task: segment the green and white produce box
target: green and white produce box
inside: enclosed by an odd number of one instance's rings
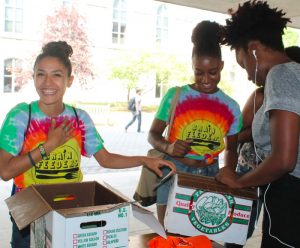
[[[246,241],[253,200],[256,199],[256,189],[233,190],[222,184],[217,182],[214,178],[207,177],[182,173],[179,173],[175,176],[173,185],[169,194],[167,209],[165,219],[165,225],[167,232],[189,236],[205,235],[212,241],[234,243],[243,245]]]

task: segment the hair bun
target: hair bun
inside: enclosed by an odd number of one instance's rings
[[[54,42],[50,42],[45,45],[44,44],[43,50],[42,48],[44,54],[59,54],[63,55],[68,58],[69,57],[73,54],[73,50],[72,48],[67,42],[63,41],[52,41]]]
[[[198,46],[200,43],[205,42],[203,43],[213,42],[214,44],[216,43],[220,43],[221,41],[222,34],[221,31],[222,30],[221,25],[217,24],[219,23],[208,21],[203,21],[199,23],[198,23],[195,28],[194,28],[192,33],[191,40],[194,45],[194,46]]]

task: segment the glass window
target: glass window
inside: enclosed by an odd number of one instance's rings
[[[167,7],[163,4],[159,6],[157,10],[156,31],[156,42],[162,44],[162,43],[166,43],[168,39],[168,22]]]
[[[5,32],[22,33],[23,31],[23,0],[5,0],[5,18],[4,23],[5,21],[4,29],[5,27]]]
[[[18,75],[20,72],[22,68],[22,61],[18,59],[12,58],[8,59],[7,58],[4,62],[4,78],[3,82],[4,82],[3,88],[3,92],[6,93],[18,92],[20,88],[20,85],[17,83],[19,78]]]
[[[112,18],[113,16],[112,25],[112,42],[115,44],[123,44],[125,43],[126,23],[127,10],[126,9],[126,0],[114,0],[113,7],[113,11]]]

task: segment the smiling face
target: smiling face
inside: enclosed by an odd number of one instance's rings
[[[216,58],[208,56],[194,56],[192,60],[193,66],[195,85],[194,83],[193,87],[200,92],[207,93],[213,93],[217,91],[218,89],[217,85],[220,81],[221,76],[221,72],[224,64],[223,61],[218,58]]]
[[[73,80],[73,76],[68,76],[68,71],[66,67],[59,59],[55,57],[47,56],[38,61],[34,69],[34,81],[36,90],[39,96],[40,96],[39,105],[42,111],[45,113],[50,112],[46,110],[50,107],[57,112],[61,112],[63,109],[63,97],[67,87],[71,86]]]

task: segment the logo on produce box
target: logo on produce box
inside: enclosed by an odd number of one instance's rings
[[[196,190],[192,196],[185,195],[181,194],[176,194],[176,205],[173,209],[173,211],[179,213],[187,215],[192,225],[198,230],[203,233],[210,234],[217,234],[223,232],[229,228],[233,223],[236,223],[244,225],[248,225],[250,217],[251,208],[252,207],[238,204],[237,205],[234,197],[229,195],[216,193],[208,192],[201,190]]]

